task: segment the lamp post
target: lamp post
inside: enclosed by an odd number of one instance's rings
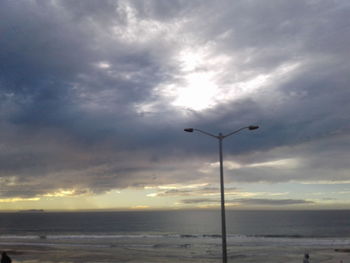
[[[193,128],[187,128],[183,130],[187,132],[191,132],[197,131],[204,134],[217,139],[219,140],[219,149],[220,171],[220,180],[221,200],[221,214],[222,236],[222,259],[223,263],[227,263],[227,251],[226,230],[226,226],[225,205],[224,187],[223,166],[223,162],[222,143],[223,139],[224,139],[245,129],[251,130],[255,130],[259,128],[259,126],[249,125],[251,126],[244,127],[224,135],[221,132],[217,135],[212,134],[208,132],[199,129]]]

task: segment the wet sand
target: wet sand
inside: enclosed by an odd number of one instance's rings
[[[13,263],[69,263],[126,262],[135,263],[168,262],[197,262],[212,263],[221,261],[221,248],[218,243],[216,247],[198,246],[195,248],[185,244],[181,247],[167,246],[149,246],[133,248],[132,246],[127,244],[123,247],[119,246],[115,247],[102,246],[98,248],[80,247],[66,246],[63,244],[50,247],[37,246],[35,245],[28,246],[1,245],[1,250],[6,250],[13,260]],[[326,263],[342,263],[350,262],[350,250],[343,247],[338,248],[312,247],[308,248],[296,247],[285,247],[281,246],[277,247],[265,246],[262,245],[258,246],[228,246],[228,261],[245,263],[252,262],[286,263],[298,263],[302,262],[303,255],[306,251],[310,253],[311,262]]]

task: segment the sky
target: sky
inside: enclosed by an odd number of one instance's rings
[[[132,1],[124,0],[44,0],[1,0],[0,8],[0,210],[73,210],[115,209],[119,210],[219,208],[220,201],[218,140],[198,132],[186,133],[183,128],[193,127],[214,134],[225,134],[250,125],[260,125],[258,130],[244,130],[223,140],[226,204],[228,209],[350,209],[350,91],[349,87],[350,51],[350,2],[346,0],[239,0],[235,1],[183,0]]]

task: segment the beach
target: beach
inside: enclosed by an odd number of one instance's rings
[[[25,243],[21,240],[11,241],[0,244],[2,249],[7,251],[15,263],[66,263],[129,262],[135,263],[168,262],[199,262],[212,263],[221,261],[221,238],[215,238],[200,239],[196,238],[166,238],[162,237],[146,238],[134,238],[127,237],[115,239],[99,239],[98,241],[91,239],[80,240],[76,239],[44,240],[40,239]],[[337,241],[332,244],[330,239],[325,241],[322,245],[314,243],[305,246],[305,240],[292,240],[292,242],[284,240],[254,240],[250,240],[230,242],[228,245],[228,262],[273,262],[271,263],[287,262],[293,263],[302,262],[303,255],[306,251],[310,254],[311,262],[328,263],[350,262],[349,244],[341,244]]]
[[[14,263],[108,263],[123,262],[140,263],[163,262],[201,262],[208,263],[221,262],[222,251],[220,231],[220,219],[218,211],[155,211],[153,212],[122,212],[56,213],[2,213],[0,218],[3,222],[0,226],[0,251],[7,251]],[[227,211],[227,240],[228,262],[240,262],[301,263],[305,252],[310,254],[311,262],[326,263],[350,262],[350,232],[349,221],[350,211],[289,211]]]

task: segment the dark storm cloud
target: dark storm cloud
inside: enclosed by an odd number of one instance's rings
[[[18,111],[12,116],[8,116],[14,123],[45,126],[50,125],[79,130],[75,123],[77,119],[83,117],[84,122],[78,124],[83,125],[96,121],[94,118],[87,118],[81,108],[85,104],[118,104],[117,111],[113,114],[129,117],[130,104],[138,101],[142,98],[146,99],[151,87],[157,82],[158,66],[154,63],[149,50],[132,45],[128,46],[117,40],[113,42],[114,47],[104,50],[112,42],[103,34],[108,34],[109,26],[102,33],[92,27],[92,23],[88,23],[90,9],[98,5],[96,1],[87,2],[86,6],[83,2],[70,9],[67,2],[57,2],[57,7],[53,2],[49,3],[32,1],[26,2],[22,5],[5,1],[2,9],[2,16],[6,23],[2,23],[1,54],[2,65],[0,82],[3,90],[3,96],[11,95],[11,101],[18,107]],[[107,74],[93,64],[106,59],[110,60],[111,68]],[[117,17],[116,21],[108,21],[110,23],[119,21],[117,12],[109,12],[105,15],[111,20],[113,15]],[[137,75],[130,80],[123,79],[123,73]],[[96,97],[104,96],[106,101],[92,101]],[[103,22],[97,19],[98,25],[103,26]],[[76,14],[77,8],[81,8],[80,13]],[[106,10],[114,8],[106,6]]]
[[[334,180],[348,179],[348,150],[344,146],[350,127],[349,123],[348,50],[350,39],[348,18],[349,4],[345,1],[322,2],[318,1],[235,1],[190,1],[54,1],[47,1],[2,1],[0,5],[0,61],[0,175],[4,181],[0,196],[15,196],[30,197],[52,192],[59,188],[75,188],[79,191],[101,193],[111,189],[173,183],[184,183],[214,180],[211,175],[199,171],[204,163],[217,161],[216,141],[184,133],[181,128],[193,126],[212,132],[227,131],[251,124],[260,124],[261,128],[253,133],[245,132],[225,141],[225,150],[229,158],[232,153],[243,168],[228,174],[229,179],[254,182],[258,181],[323,180],[334,170]],[[172,107],[173,95],[164,96],[156,89],[165,83],[182,83],[180,66],[176,60],[181,49],[192,45],[198,48],[211,45],[213,53],[233,58],[220,75],[218,82],[224,92],[233,88],[229,83],[247,81],[259,75],[267,75],[268,82],[248,95],[220,103],[204,112]],[[250,167],[246,165],[279,159],[278,154],[305,159],[299,170]],[[284,74],[282,69],[294,66],[296,68]]]

